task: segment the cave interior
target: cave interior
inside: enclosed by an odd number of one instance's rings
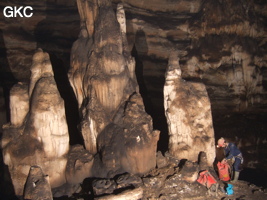
[[[126,33],[130,54],[135,60],[135,75],[147,114],[151,116],[154,129],[160,130],[160,134],[156,151],[167,152],[169,140],[168,127],[164,107],[164,91],[165,77],[170,52],[174,50],[178,52],[183,81],[205,84],[210,102],[215,142],[221,137],[237,144],[244,157],[243,169],[240,175],[240,179],[266,188],[267,170],[267,72],[267,31],[267,3],[262,0],[252,0],[248,1],[238,0],[234,1],[206,0],[148,1],[144,0],[136,2],[129,0],[122,1],[124,6],[126,19]],[[83,137],[79,129],[81,118],[78,102],[68,78],[68,73],[70,69],[71,51],[73,43],[77,40],[80,30],[80,18],[76,1],[59,0],[31,1],[6,0],[0,2],[1,11],[7,5],[15,6],[28,5],[33,7],[34,13],[32,18],[6,18],[0,15],[0,26],[1,108],[1,126],[10,122],[10,89],[19,82],[30,82],[32,57],[36,49],[40,48],[49,54],[57,88],[64,102],[65,112],[69,137],[69,143],[72,147],[78,144],[85,146]],[[1,152],[1,180],[8,180],[8,168],[3,162],[3,157]],[[1,182],[1,188],[12,188],[11,183]],[[114,12],[120,0],[112,0],[112,5]],[[1,136],[3,131],[1,127]]]

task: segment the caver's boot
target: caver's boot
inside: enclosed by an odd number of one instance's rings
[[[238,171],[234,171],[234,177],[233,182],[239,181],[238,180],[240,172]]]

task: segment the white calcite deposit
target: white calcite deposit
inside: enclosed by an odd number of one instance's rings
[[[181,71],[177,54],[173,53],[170,56],[168,66],[166,73],[166,79],[164,87],[164,102],[165,114],[167,119],[169,134],[169,151],[171,154],[179,159],[186,159],[194,161],[198,161],[198,156],[200,152],[204,151],[207,155],[208,164],[211,166],[215,158],[214,133],[212,121],[211,110],[209,98],[204,84],[196,82],[188,82],[182,79],[181,75]]]
[[[33,56],[32,73],[30,85],[19,83],[11,89],[10,97],[11,123],[4,126],[4,131],[2,139],[3,157],[4,163],[8,166],[16,195],[22,195],[28,174],[32,166],[38,165],[50,178],[50,183],[51,187],[57,187],[65,183],[65,170],[67,162],[67,154],[69,150],[69,136],[65,113],[64,102],[59,93],[53,74],[52,66],[48,54],[39,49]]]

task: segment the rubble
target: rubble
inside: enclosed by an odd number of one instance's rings
[[[27,180],[25,184],[24,195],[24,199],[39,200],[53,200],[53,198],[50,184],[49,180],[49,176],[44,174],[42,170],[39,166],[32,166],[30,169],[29,174]]]

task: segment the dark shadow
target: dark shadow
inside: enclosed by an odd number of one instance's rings
[[[148,114],[152,115],[154,109],[150,98],[149,95],[144,79],[143,68],[142,56],[139,56],[137,50],[135,44],[132,51],[132,55],[135,57],[136,63],[136,67],[135,71],[137,80],[139,87],[139,91],[143,99],[145,105],[145,109]]]
[[[6,49],[2,30],[0,30],[0,85],[3,89],[5,103],[6,117],[7,121],[10,121],[10,117],[9,100],[9,96],[10,90],[15,83],[17,83],[17,81],[13,75],[8,63]]]
[[[181,169],[182,169],[185,164],[187,160],[188,159],[181,159],[178,165],[178,168]]]
[[[164,87],[165,79],[160,77],[155,78],[144,74],[144,64],[143,64],[146,60],[150,60],[152,62],[156,62],[147,56],[148,48],[146,37],[146,33],[142,30],[138,30],[135,36],[135,43],[132,50],[132,55],[136,61],[136,66],[135,71],[137,80],[139,87],[140,93],[143,99],[145,107],[146,112],[152,117],[153,121],[153,125],[154,129],[157,129],[161,131],[160,138],[158,142],[158,150],[164,152],[168,151],[168,141],[169,141],[167,121],[166,120],[164,110],[163,87]],[[150,91],[145,83],[148,82],[153,85],[157,85],[159,92]],[[153,98],[160,99],[156,106],[153,102]]]
[[[96,179],[94,178],[86,178],[81,185],[82,189],[82,193],[84,194],[83,197],[84,195],[84,199],[94,199],[93,186],[92,188],[93,182]]]
[[[65,110],[69,133],[70,141],[70,145],[79,144],[83,144],[83,140],[80,131],[78,130],[79,118],[78,104],[75,95],[71,86],[68,79],[67,73],[70,67],[70,54],[72,45],[78,36],[80,23],[78,11],[75,6],[63,6],[59,5],[55,2],[47,1],[46,4],[46,9],[44,15],[47,17],[37,25],[34,33],[38,47],[49,53],[51,62],[53,68],[55,81],[56,81],[59,92],[64,101],[65,105]],[[64,16],[68,17],[67,21]]]
[[[133,47],[132,54],[135,58],[136,62],[136,66],[135,71],[137,80],[139,87],[140,93],[143,99],[145,105],[145,109],[147,113],[151,115],[153,111],[153,106],[151,100],[149,96],[149,93],[146,86],[144,78],[144,72],[143,59],[144,61],[146,54],[147,56],[148,47],[147,45],[145,32],[141,30],[138,30],[136,33],[135,39],[135,43]]]
[[[15,194],[14,188],[12,182],[8,167],[8,166],[3,163],[2,149],[0,148],[0,183],[0,199],[3,200],[18,200],[18,199]]]
[[[64,100],[65,105],[66,119],[67,121],[70,140],[70,145],[79,144],[83,144],[83,139],[81,134],[78,129],[78,125],[80,121],[79,119],[78,104],[76,98],[76,97],[70,84],[67,76],[67,72],[65,68],[62,60],[58,58],[55,54],[50,53],[50,58],[54,73],[54,77],[60,94],[61,96]]]
[[[242,180],[246,181],[250,183],[266,189],[267,187],[267,181],[266,183],[267,177],[267,172],[265,170],[257,168],[244,168],[240,173],[239,180]]]
[[[11,70],[8,63],[6,49],[2,30],[0,30],[0,85],[3,89],[3,94],[0,94],[1,95],[3,95],[5,103],[4,108],[1,108],[1,112],[5,110],[6,114],[6,117],[7,121],[10,121],[9,99],[9,95],[11,87],[17,82],[17,81],[12,74]],[[14,199],[15,200],[17,199],[15,195],[14,187],[13,187],[10,175],[8,168],[8,166],[4,164],[3,159],[2,153],[2,149],[0,147],[0,199],[6,200],[10,199],[10,200]],[[2,134],[0,131],[0,141],[2,138]]]

